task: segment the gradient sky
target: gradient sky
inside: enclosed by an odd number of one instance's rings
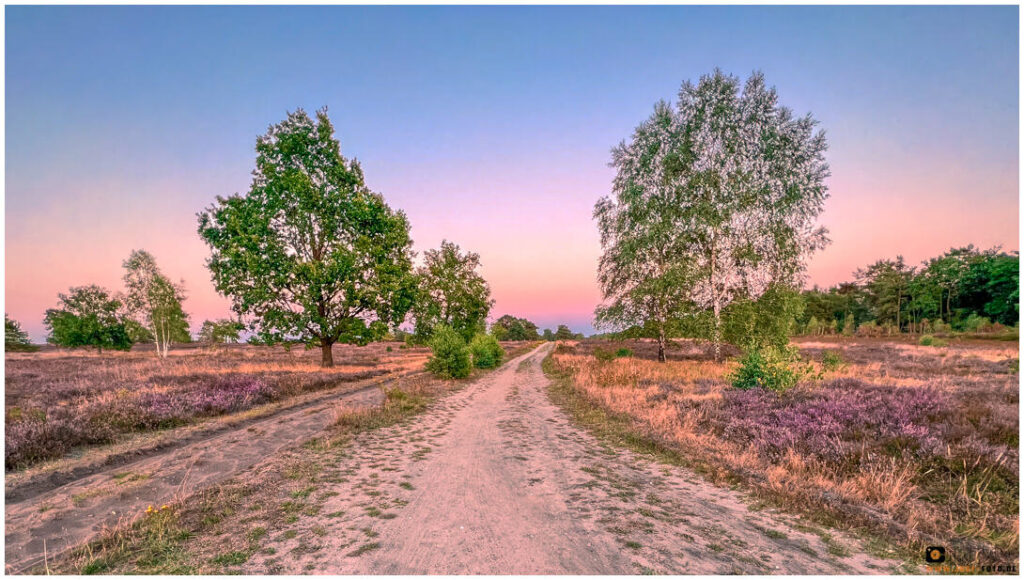
[[[219,196],[247,190],[254,161],[255,138],[293,109],[328,107],[346,156],[361,160],[369,186],[409,215],[416,251],[438,246],[443,237],[479,253],[496,302],[494,313],[526,316],[546,328],[563,322],[590,333],[591,314],[601,297],[595,279],[600,246],[591,208],[611,188],[610,149],[648,115],[657,99],[674,99],[681,82],[719,68],[744,77],[758,68],[778,90],[782,104],[817,117],[830,138],[831,196],[822,219],[834,242],[808,265],[811,282],[827,286],[850,278],[854,268],[901,253],[911,264],[963,243],[1018,249],[1018,7],[36,7],[6,6],[6,310],[38,340],[44,338],[43,314],[69,286],[90,283],[121,289],[122,261],[135,247],[150,250],[168,275],[186,280],[193,325],[229,314],[228,301],[216,294],[203,264],[209,253],[197,235],[195,214]]]

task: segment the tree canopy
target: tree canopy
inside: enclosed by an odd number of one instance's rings
[[[231,299],[233,310],[247,321],[263,343],[294,339],[322,347],[322,366],[333,366],[332,345],[338,342],[363,344],[381,338],[391,326],[401,323],[413,303],[415,291],[409,224],[404,212],[391,210],[381,195],[367,188],[360,165],[343,157],[326,110],[317,111],[315,122],[300,108],[257,140],[257,161],[249,192],[221,199],[199,215],[199,234],[213,251],[208,263],[217,290]]]
[[[1006,253],[997,247],[982,251],[971,245],[951,249],[939,256],[927,259],[917,268],[905,264],[902,257],[879,260],[854,272],[855,281],[842,283],[832,288],[807,290],[802,293],[804,313],[796,319],[803,332],[819,334],[841,331],[848,333],[864,324],[873,323],[879,332],[919,332],[933,329],[937,325],[948,325],[957,330],[968,330],[968,321],[985,319],[1006,326],[1017,325],[1019,318],[1019,254],[1015,252]]]
[[[125,269],[124,280],[126,288],[125,306],[134,317],[136,322],[145,329],[155,342],[157,356],[167,357],[172,342],[191,342],[188,316],[184,311],[182,305],[185,296],[182,284],[174,284],[160,270],[153,256],[144,250],[134,250],[122,265]],[[144,338],[137,330],[129,329],[129,333]]]
[[[419,292],[412,310],[415,322],[416,335],[421,339],[429,338],[436,327],[443,325],[452,329],[469,342],[476,334],[486,331],[486,319],[494,302],[491,298],[490,289],[486,281],[477,271],[480,265],[479,255],[472,252],[461,253],[458,245],[444,239],[439,249],[427,250],[424,255],[425,263],[418,271]]]
[[[199,341],[203,343],[212,345],[230,343],[238,343],[240,340],[240,332],[245,329],[243,324],[234,320],[228,319],[219,319],[217,320],[205,320],[201,327],[199,335]]]
[[[806,257],[827,242],[825,231],[814,224],[828,195],[824,181],[830,172],[823,156],[827,146],[823,132],[814,130],[816,123],[810,116],[794,117],[790,110],[779,105],[775,90],[766,87],[762,74],[754,73],[742,87],[738,78],[717,71],[701,78],[698,84],[683,83],[676,106],[658,102],[652,115],[636,129],[630,141],[615,147],[611,166],[616,169],[612,196],[600,199],[595,208],[603,251],[598,271],[605,302],[596,310],[598,325],[624,327],[656,324],[659,343],[659,360],[665,360],[665,341],[673,320],[711,318],[707,328],[720,358],[723,310],[735,300],[755,300],[773,286],[794,286],[800,281]]]
[[[506,314],[501,317],[494,322],[491,329],[492,334],[499,340],[519,341],[530,340],[537,340],[540,338],[537,325],[530,321],[524,318],[519,318]]]
[[[18,351],[27,352],[38,350],[37,346],[33,345],[27,333],[23,330],[18,322],[12,319],[5,313],[5,352],[14,352]]]
[[[58,346],[67,347],[94,346],[101,352],[104,348],[119,350],[130,350],[132,343],[125,326],[121,300],[111,297],[105,289],[95,285],[71,288],[68,294],[59,294],[60,306],[46,311],[45,323],[49,331],[48,341]]]

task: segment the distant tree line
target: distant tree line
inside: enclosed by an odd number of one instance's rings
[[[854,273],[854,280],[826,289],[815,288],[801,292],[802,312],[794,318],[796,332],[813,335],[830,334],[862,334],[930,333],[943,331],[984,332],[1017,325],[1019,321],[1019,252],[1002,252],[999,247],[983,250],[969,246],[951,249],[940,256],[926,260],[918,267],[908,266],[902,257],[878,261]]]

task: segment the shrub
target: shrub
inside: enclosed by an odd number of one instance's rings
[[[616,357],[614,352],[603,348],[595,348],[593,354],[595,358],[599,361],[604,362],[610,362]]]
[[[631,357],[635,354],[631,349],[623,347],[618,349],[615,353],[615,358],[627,358]]]
[[[733,386],[738,389],[747,390],[757,387],[778,392],[786,391],[802,380],[812,375],[814,369],[800,359],[797,348],[793,347],[750,349],[740,360],[740,365],[730,377]]]
[[[875,321],[872,320],[864,323],[857,327],[855,333],[857,336],[876,337],[881,336],[884,329],[878,325]]]
[[[842,334],[845,336],[853,336],[855,331],[856,324],[855,323],[855,319],[852,313],[847,313],[842,330]]]
[[[469,348],[472,355],[474,365],[478,368],[493,368],[499,366],[504,355],[504,351],[495,337],[491,335],[483,334],[477,334],[470,343]]]
[[[840,352],[832,350],[825,350],[821,356],[821,364],[823,369],[829,371],[835,371],[842,367],[846,363],[842,357]]]
[[[992,329],[992,323],[987,317],[979,316],[975,313],[971,313],[964,322],[964,330],[968,332],[975,332],[979,333],[990,332]]]
[[[948,345],[947,341],[942,339],[937,338],[932,335],[923,335],[919,340],[919,345],[924,346],[928,346],[943,347]]]
[[[468,377],[471,370],[471,355],[463,338],[451,328],[446,326],[438,326],[429,344],[432,350],[432,356],[427,363],[427,370],[444,379],[455,379]]]

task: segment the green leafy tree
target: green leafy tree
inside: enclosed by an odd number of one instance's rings
[[[185,296],[182,284],[174,284],[160,271],[153,256],[144,250],[134,250],[123,264],[125,271],[124,280],[127,292],[125,299],[125,306],[137,322],[149,331],[156,345],[156,352],[159,357],[167,357],[172,342],[191,342],[188,317],[181,306]]]
[[[244,327],[242,323],[229,319],[221,319],[217,320],[205,320],[202,325],[200,330],[199,337],[200,342],[212,345],[230,343],[238,343],[240,340],[240,334]]]
[[[604,301],[595,311],[596,326],[604,329],[649,328],[659,342],[659,361],[666,361],[666,348],[672,320],[689,315],[693,310],[691,291],[695,271],[687,254],[691,248],[677,226],[684,217],[685,208],[680,203],[678,188],[671,183],[669,172],[674,165],[667,161],[678,141],[675,114],[667,103],[661,102],[656,105],[653,115],[636,129],[629,143],[624,142],[614,149],[612,165],[617,171],[613,184],[613,196],[600,199],[593,210],[598,224],[603,252],[599,262],[598,277]]]
[[[659,342],[662,352],[669,319],[694,316],[696,311],[710,311],[708,331],[715,346],[715,359],[721,359],[722,311],[736,299],[757,300],[770,286],[797,286],[808,255],[828,243],[824,229],[814,226],[828,193],[824,182],[830,172],[823,156],[828,144],[811,116],[796,117],[779,103],[774,89],[767,88],[760,72],[752,75],[741,89],[739,79],[716,71],[695,85],[683,83],[675,110],[663,102],[656,105],[654,114],[636,130],[632,139],[613,150],[614,198],[602,198],[595,208],[603,249],[598,275],[606,303],[597,311],[597,323],[640,324],[645,320],[656,320],[661,328]]]
[[[898,256],[895,260],[880,260],[863,269],[859,269],[855,274],[857,280],[866,290],[876,321],[894,324],[897,331],[901,329],[903,324],[903,310],[907,304],[908,290],[915,270],[905,264],[902,256]]]
[[[5,312],[5,352],[32,352],[38,350],[38,346],[33,345],[27,333],[23,330],[18,322],[11,319]]]
[[[767,289],[756,301],[747,298],[735,300],[723,311],[723,336],[725,340],[746,350],[767,348],[781,348],[786,346],[795,329],[796,321],[802,313],[804,306],[800,293],[788,287],[774,286]]]
[[[404,212],[391,210],[382,196],[367,189],[360,164],[344,159],[325,109],[317,112],[315,121],[300,109],[258,139],[256,169],[248,194],[222,198],[199,216],[199,233],[213,251],[208,263],[217,290],[231,299],[234,312],[250,321],[250,326],[264,342],[273,343],[293,339],[321,347],[323,367],[333,366],[332,346],[338,342],[363,344],[382,338],[389,328],[401,323],[413,303],[415,292],[409,224]]]
[[[573,332],[569,329],[567,325],[561,324],[563,325],[558,325],[557,329],[554,334],[554,340],[572,340],[575,336]]]
[[[543,340],[548,341],[555,341],[554,334],[551,329],[544,329],[542,336]]]
[[[451,327],[467,341],[486,330],[486,319],[494,302],[491,298],[489,285],[477,271],[480,265],[479,255],[471,252],[461,253],[458,245],[444,240],[439,249],[425,251],[425,264],[418,270],[419,292],[412,310],[417,335],[421,339],[429,338],[434,328],[440,325]]]
[[[106,290],[94,285],[71,288],[68,294],[59,294],[60,304],[58,308],[48,309],[45,316],[45,323],[49,331],[48,342],[63,347],[95,346],[100,353],[104,348],[118,350],[130,350],[132,343],[126,328],[125,319],[121,314],[122,304],[118,299],[112,298]]]
[[[491,331],[494,336],[499,340],[517,341],[536,340],[540,338],[537,325],[524,318],[519,318],[509,315],[504,315],[493,323]]]

